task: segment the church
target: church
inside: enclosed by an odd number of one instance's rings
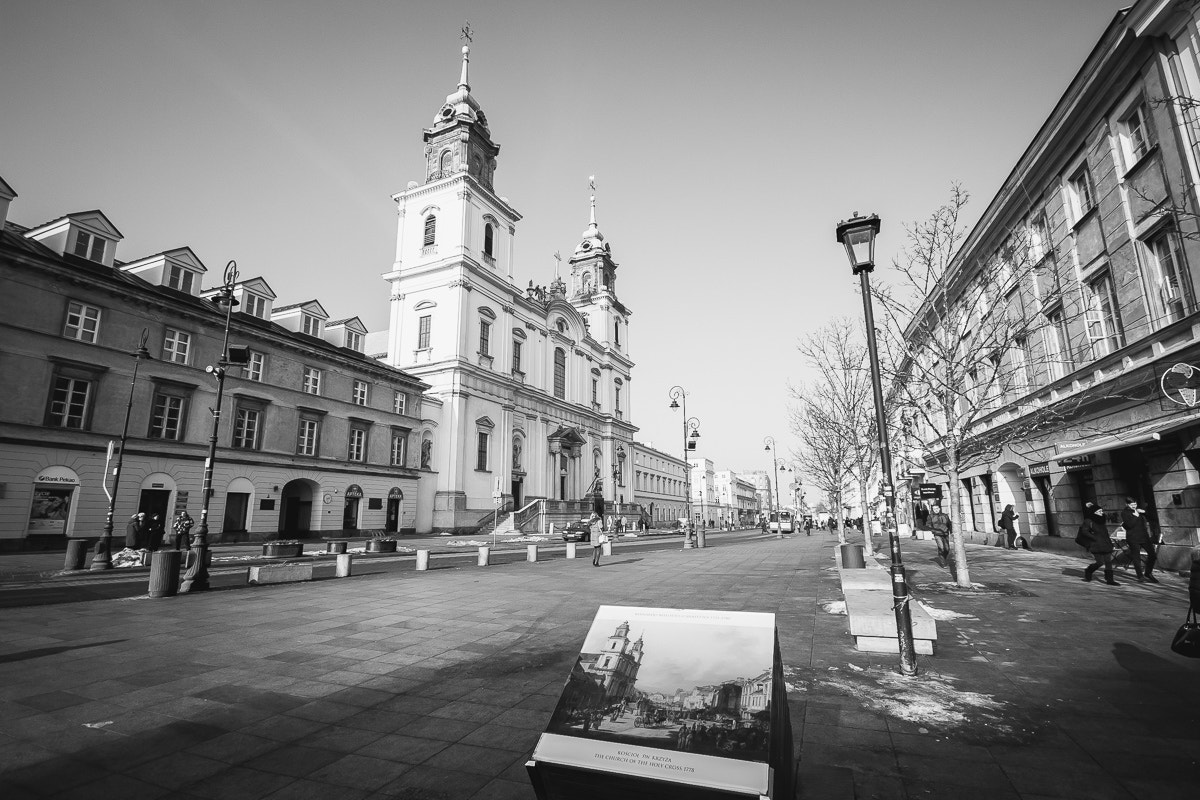
[[[597,223],[594,192],[588,223],[566,264],[570,273],[543,287],[517,278],[515,241],[521,214],[499,195],[494,184],[500,150],[468,79],[469,47],[463,47],[460,80],[423,133],[425,175],[393,196],[398,216],[395,263],[383,277],[390,285],[389,330],[369,335],[368,348],[385,362],[427,384],[419,443],[419,466],[423,474],[416,529],[444,531],[477,526],[498,507],[516,512],[539,500],[555,501],[547,510],[578,514],[602,496],[610,513],[632,512],[633,491],[625,476],[632,467],[631,376],[629,309],[617,298],[617,263]]]

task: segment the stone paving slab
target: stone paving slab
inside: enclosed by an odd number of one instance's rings
[[[1186,606],[1185,580],[1168,574],[1160,585],[1082,583],[1083,562],[1062,555],[968,546],[976,590],[960,591],[934,562],[932,542],[903,542],[913,593],[939,622],[939,653],[918,659],[919,677],[900,678],[893,655],[856,652],[843,616],[824,610],[839,594],[832,536],[717,543],[705,550],[620,552],[597,570],[586,560],[367,575],[334,581],[247,588],[160,599],[136,598],[5,609],[0,617],[0,797],[11,798],[407,798],[411,800],[533,798],[523,766],[548,718],[598,605],[613,604],[766,611],[777,614],[798,760],[798,796],[828,798],[1155,798],[1192,797],[1200,764],[1200,663],[1172,655],[1167,646]]]

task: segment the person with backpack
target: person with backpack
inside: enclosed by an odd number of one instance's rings
[[[1013,550],[1018,549],[1016,545],[1018,538],[1015,522],[1018,517],[1012,504],[1007,504],[1004,509],[1001,516],[997,521],[997,526],[1004,534],[1006,538],[1006,549]],[[1022,546],[1026,549],[1031,549],[1025,539],[1021,536],[1020,541]]]
[[[1115,581],[1113,575],[1112,555],[1114,546],[1108,530],[1103,509],[1093,502],[1086,502],[1084,509],[1084,520],[1075,539],[1076,543],[1084,547],[1092,555],[1094,562],[1085,569],[1083,580],[1090,583],[1096,570],[1103,566],[1106,585],[1121,585]]]
[[[949,559],[950,551],[948,538],[951,530],[951,520],[942,510],[940,504],[935,504],[933,512],[929,517],[928,522],[937,546],[939,558]]]

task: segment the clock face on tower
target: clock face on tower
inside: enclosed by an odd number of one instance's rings
[[[584,241],[581,245],[581,249],[586,250],[590,250],[592,246],[590,242],[588,241]]]

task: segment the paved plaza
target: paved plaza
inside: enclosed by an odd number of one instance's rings
[[[795,738],[800,798],[1193,798],[1200,767],[1200,663],[1175,656],[1167,646],[1186,609],[1186,579],[1166,574],[1159,585],[1083,583],[1080,558],[968,545],[976,592],[959,591],[933,562],[932,542],[904,540],[910,583],[938,621],[937,655],[919,657],[920,676],[901,679],[894,655],[858,653],[849,638],[834,563],[834,536],[713,537],[705,550],[619,547],[597,570],[587,558],[477,567],[463,559],[420,573],[403,563],[394,571],[280,586],[230,588],[160,600],[135,597],[2,609],[0,619],[0,794],[5,798],[390,798],[474,800],[534,797],[524,770],[599,604],[775,612],[777,616]]]

